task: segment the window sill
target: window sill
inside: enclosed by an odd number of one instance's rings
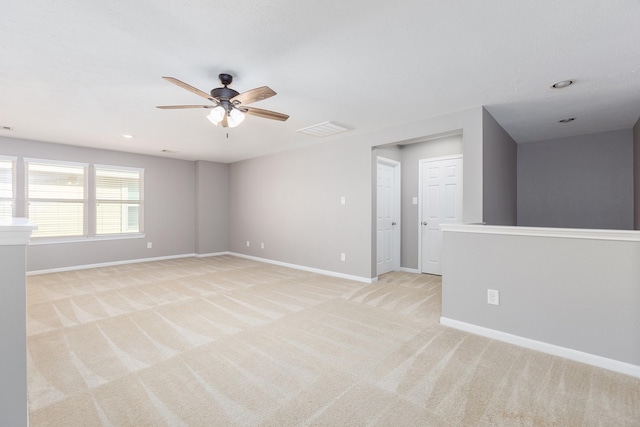
[[[52,238],[40,237],[42,238],[32,237],[30,240],[29,245],[65,244],[66,243],[80,243],[102,241],[136,239],[145,238],[145,233],[136,233],[134,234],[122,234],[103,236],[81,237],[57,238]]]

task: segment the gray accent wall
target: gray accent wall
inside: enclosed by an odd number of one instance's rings
[[[490,114],[487,110],[483,107],[483,220],[486,224],[495,225],[516,225],[517,221],[517,144]]]
[[[634,187],[634,227],[636,230],[640,230],[640,118],[636,123],[633,129],[633,141]]]
[[[566,228],[622,229],[634,229],[634,199],[633,132],[629,129],[522,144],[518,144],[518,225]]]
[[[195,161],[195,254],[210,254],[228,251],[229,246],[229,235],[228,231],[229,215],[229,165],[205,161]]]

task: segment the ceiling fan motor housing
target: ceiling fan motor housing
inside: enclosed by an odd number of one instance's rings
[[[234,78],[229,74],[222,73],[218,75],[220,82],[225,86],[211,90],[211,96],[219,100],[225,107],[228,111],[227,105],[225,105],[229,103],[223,101],[228,101],[240,93],[230,88],[226,87],[231,84]]]
[[[238,95],[240,93],[238,92],[225,86],[225,87],[216,88],[211,90],[211,96],[221,101],[224,100],[229,100]]]

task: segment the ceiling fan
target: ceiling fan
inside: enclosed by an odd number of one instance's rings
[[[212,105],[182,105],[156,106],[160,109],[178,109],[199,108],[212,109],[207,118],[215,125],[221,124],[224,127],[234,127],[240,124],[244,119],[246,114],[274,120],[286,121],[289,117],[288,115],[268,110],[252,107],[248,107],[245,105],[275,96],[276,92],[266,86],[255,88],[242,93],[228,87],[232,82],[233,78],[230,74],[218,74],[223,87],[213,88],[209,94],[177,79],[172,77],[161,77],[164,79],[197,95],[207,99],[213,103]]]

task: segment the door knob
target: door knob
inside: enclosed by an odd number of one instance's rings
[[[423,225],[425,226],[429,224],[425,221],[423,221],[422,224]]]
[[[396,222],[392,222],[392,226],[395,226],[396,224]]]

